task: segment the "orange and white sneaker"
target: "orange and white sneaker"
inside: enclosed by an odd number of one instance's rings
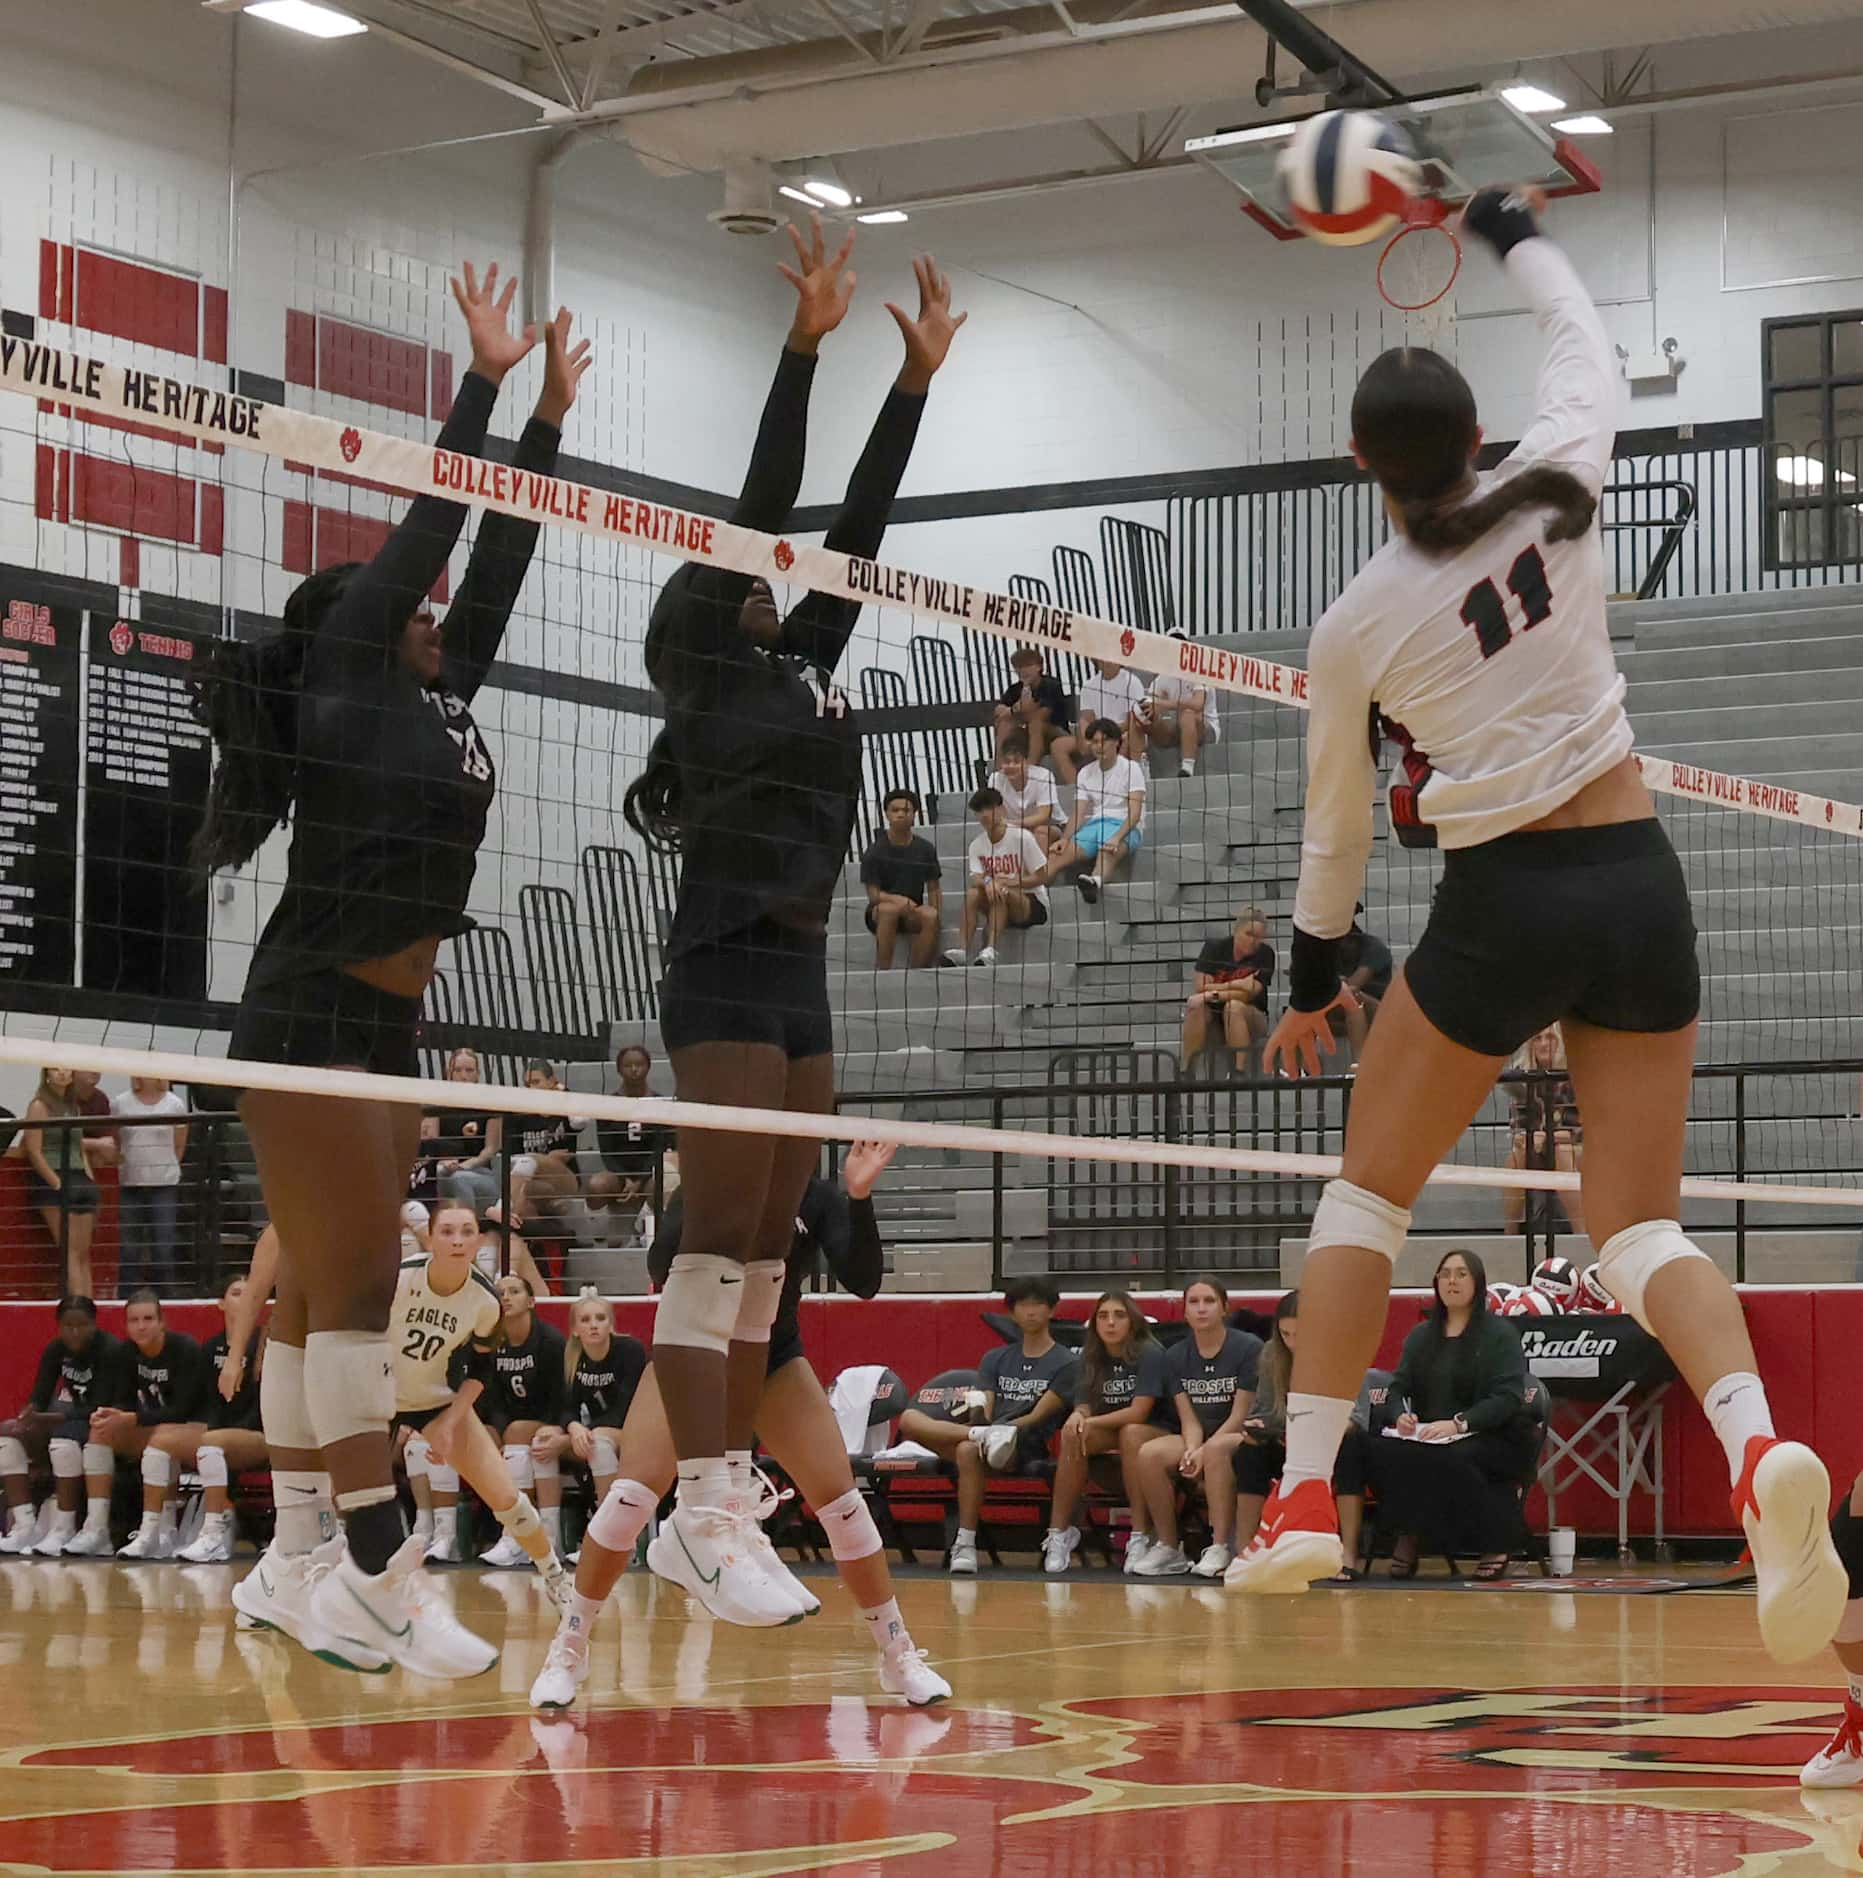
[[[1863,1785],[1863,1711],[1853,1697],[1847,1695],[1843,1715],[1830,1741],[1800,1770],[1801,1787],[1817,1789],[1845,1788]]]
[[[1314,1582],[1337,1574],[1345,1563],[1331,1483],[1305,1480],[1284,1496],[1278,1483],[1265,1505],[1255,1539],[1226,1569],[1223,1581],[1226,1587],[1262,1595],[1282,1595],[1303,1592]]]
[[[1792,1665],[1812,1659],[1832,1641],[1841,1622],[1848,1595],[1848,1577],[1830,1536],[1831,1485],[1823,1462],[1805,1445],[1768,1436],[1753,1436],[1747,1443],[1742,1474],[1732,1494],[1731,1507],[1745,1532],[1757,1579],[1757,1613],[1763,1644],[1778,1663]]]

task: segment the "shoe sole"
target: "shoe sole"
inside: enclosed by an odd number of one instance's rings
[[[1799,1779],[1801,1788],[1814,1791],[1841,1791],[1863,1785],[1863,1762],[1853,1762],[1839,1769],[1814,1774],[1809,1766],[1801,1772]]]
[[[1815,1454],[1800,1444],[1783,1441],[1765,1454],[1754,1473],[1753,1496],[1759,1515],[1742,1514],[1759,1584],[1758,1615],[1763,1643],[1776,1662],[1789,1666],[1808,1661],[1827,1647],[1841,1623],[1848,1594],[1848,1576],[1832,1542],[1828,1526],[1831,1491],[1828,1472]]]
[[[713,1617],[738,1627],[755,1628],[786,1628],[804,1621],[801,1610],[775,1616],[768,1622],[758,1622],[719,1608],[707,1594],[717,1587],[706,1585],[693,1574],[689,1577],[674,1569],[668,1569],[668,1561],[676,1567],[685,1559],[681,1548],[664,1544],[659,1535],[648,1547],[646,1563],[655,1576],[683,1591],[701,1604]],[[669,1529],[662,1527],[662,1536]]]
[[[1313,1533],[1284,1538],[1263,1557],[1247,1563],[1242,1571],[1236,1571],[1241,1559],[1227,1569],[1223,1581],[1226,1588],[1256,1595],[1291,1595],[1305,1592],[1313,1583],[1336,1574],[1344,1565],[1343,1545],[1336,1535]]]

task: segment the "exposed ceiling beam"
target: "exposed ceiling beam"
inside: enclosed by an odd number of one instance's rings
[[[582,101],[550,26],[543,12],[540,0],[527,0],[528,9],[537,29],[542,47],[562,90],[564,103],[571,112],[579,111],[582,107]]]
[[[888,53],[889,59],[896,59],[917,52],[929,30],[941,15],[946,0],[912,0],[911,11],[901,31],[895,39]]]
[[[565,57],[587,45],[593,48],[580,91],[581,108],[586,111],[593,105],[609,68],[615,49],[612,41],[628,0],[610,0],[602,23],[591,38],[565,50]]]

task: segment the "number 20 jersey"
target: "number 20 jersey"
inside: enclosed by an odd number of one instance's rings
[[[1316,625],[1309,650],[1308,774],[1296,927],[1318,939],[1335,939],[1350,929],[1372,843],[1378,726],[1403,752],[1391,784],[1391,824],[1405,844],[1465,848],[1498,839],[1546,815],[1628,756],[1633,739],[1607,629],[1604,557],[1596,524],[1577,540],[1553,543],[1545,535],[1554,511],[1542,504],[1524,506],[1461,551],[1426,554],[1395,532]],[[1598,493],[1614,449],[1620,387],[1613,348],[1572,265],[1554,244],[1538,236],[1514,246],[1505,263],[1512,291],[1532,308],[1549,343],[1522,441],[1501,465],[1478,480],[1481,493],[1532,466],[1556,466]]]
[[[469,1267],[466,1284],[448,1295],[439,1295],[429,1287],[430,1261],[424,1255],[401,1262],[389,1329],[394,1354],[397,1413],[411,1413],[441,1408],[453,1398],[448,1371],[455,1353],[470,1340],[489,1341],[498,1329],[502,1315],[500,1300],[491,1282],[475,1267]]]

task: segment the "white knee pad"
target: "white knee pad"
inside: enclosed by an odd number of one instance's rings
[[[114,1475],[117,1458],[113,1450],[105,1444],[86,1441],[82,1451],[82,1472],[88,1476]]]
[[[527,1180],[535,1176],[538,1166],[538,1157],[531,1155],[520,1155],[513,1158],[510,1165],[512,1177]]]
[[[229,1473],[225,1451],[220,1447],[204,1444],[197,1451],[195,1469],[204,1487],[224,1488],[228,1485]]]
[[[28,1457],[23,1443],[14,1436],[0,1437],[0,1476],[14,1476],[26,1474],[28,1468]]]
[[[167,1453],[151,1446],[145,1449],[141,1457],[141,1477],[145,1485],[165,1489],[171,1484],[173,1473],[173,1460]]]
[[[817,1518],[828,1538],[832,1555],[838,1563],[854,1561],[871,1556],[882,1549],[882,1538],[866,1501],[858,1488],[853,1488],[828,1505],[818,1509]]]
[[[532,1460],[533,1477],[537,1480],[556,1479],[560,1477],[560,1458],[556,1456],[538,1457],[533,1455]]]
[[[527,1445],[511,1444],[503,1447],[503,1457],[514,1485],[522,1491],[534,1484],[535,1472],[532,1454]]]
[[[1633,1318],[1647,1330],[1651,1328],[1646,1314],[1645,1295],[1650,1279],[1666,1265],[1687,1259],[1706,1260],[1708,1256],[1682,1233],[1677,1221],[1661,1219],[1640,1222],[1610,1237],[1599,1250],[1598,1275],[1610,1292]]]
[[[732,1334],[733,1340],[767,1344],[777,1315],[786,1274],[786,1266],[783,1260],[754,1260],[743,1266],[743,1282],[737,1317]]]
[[[259,1392],[262,1427],[270,1448],[314,1454],[319,1445],[306,1403],[305,1382],[305,1350],[271,1340],[266,1347]]]
[[[455,1468],[430,1460],[427,1471],[430,1490],[438,1494],[457,1495],[460,1489],[460,1476]]]
[[[520,1493],[513,1505],[495,1514],[496,1519],[506,1532],[521,1543],[542,1530],[542,1522],[534,1505],[526,1494]]]
[[[68,1438],[53,1438],[49,1444],[49,1453],[52,1472],[56,1479],[77,1479],[82,1477],[85,1471],[82,1451],[78,1442]]]
[[[411,1480],[430,1476],[430,1447],[425,1438],[417,1433],[409,1437],[404,1449],[403,1460],[405,1471]]]
[[[593,1473],[602,1477],[610,1477],[619,1472],[619,1455],[613,1442],[607,1435],[596,1435],[593,1440],[590,1466]]]
[[[693,1348],[724,1356],[736,1329],[743,1298],[745,1267],[735,1260],[717,1254],[680,1252],[673,1260],[656,1309],[654,1344]]]
[[[611,1487],[586,1529],[586,1536],[604,1549],[625,1556],[631,1553],[640,1535],[656,1511],[660,1496],[641,1483],[630,1479],[620,1479]]]
[[[1308,1234],[1308,1253],[1334,1246],[1360,1247],[1383,1255],[1394,1265],[1403,1246],[1411,1223],[1411,1212],[1338,1177],[1326,1182]]]
[[[304,1399],[317,1448],[327,1449],[347,1439],[368,1434],[382,1434],[394,1417],[395,1401],[392,1348],[385,1333],[359,1330],[315,1331],[307,1337],[304,1355]]]

